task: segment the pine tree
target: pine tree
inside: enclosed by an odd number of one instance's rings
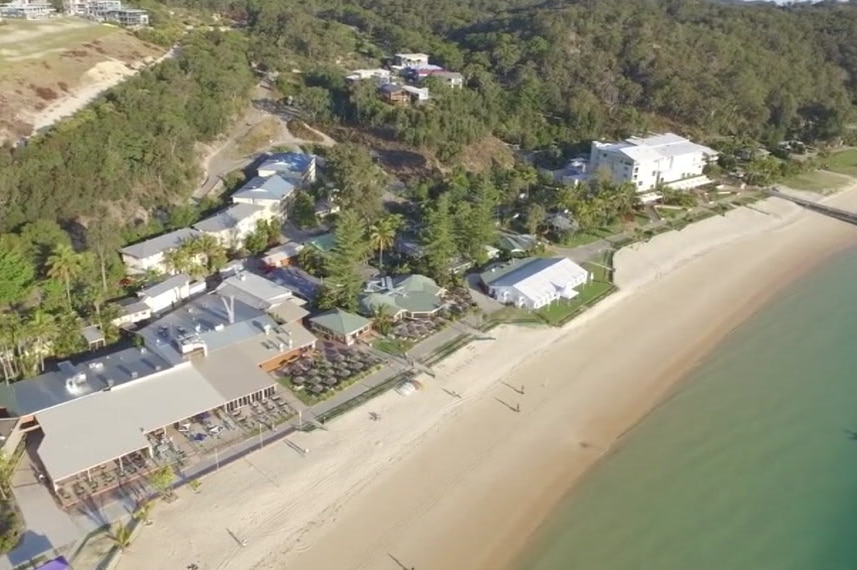
[[[340,216],[334,233],[335,239],[335,245],[326,258],[326,268],[328,275],[325,283],[328,290],[327,297],[327,303],[352,311],[357,308],[357,299],[362,289],[363,279],[358,270],[358,265],[365,257],[368,247],[365,225],[356,212],[350,210],[343,212]]]
[[[455,238],[455,230],[450,210],[450,200],[448,194],[441,194],[437,200],[434,208],[428,212],[426,226],[422,236],[422,243],[425,249],[425,259],[430,276],[441,282],[446,282],[449,276],[449,268],[451,262],[457,253]]]

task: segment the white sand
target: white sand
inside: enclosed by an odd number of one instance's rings
[[[121,61],[112,59],[98,63],[86,72],[78,84],[70,88],[70,92],[66,94],[40,111],[32,113],[24,119],[33,125],[33,134],[65,118],[70,117],[96,99],[99,95],[121,83],[150,65],[154,65],[171,56],[173,52],[171,51],[164,55],[144,64],[129,65]]]
[[[857,229],[774,199],[753,206],[769,215],[745,208],[622,250],[615,257],[617,281],[624,289],[560,330],[503,327],[495,331],[497,341],[474,343],[437,367],[438,379],[425,379],[425,390],[404,398],[392,392],[329,424],[329,431],[294,435],[294,442],[312,451],[304,459],[282,442],[209,476],[198,495],[185,491],[175,504],[157,506],[154,526],[145,530],[119,564],[120,569],[183,568],[193,562],[205,570],[232,569],[380,570],[397,568],[493,570],[506,566],[576,478],[652,408],[696,360],[775,292],[830,252],[857,241]],[[857,190],[836,198],[837,202],[857,209]],[[442,388],[461,392],[463,400],[452,399]],[[369,421],[368,412],[380,413],[381,421]],[[526,386],[525,396],[508,387]],[[229,533],[248,543],[241,547]],[[520,414],[508,408],[520,403]]]

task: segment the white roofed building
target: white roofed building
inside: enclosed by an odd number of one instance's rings
[[[648,192],[660,185],[668,185],[680,189],[688,189],[706,184],[711,181],[703,175],[704,168],[717,157],[717,152],[710,148],[692,142],[675,134],[668,133],[641,138],[633,137],[617,143],[603,143],[596,140],[592,143],[588,169],[589,176],[604,174],[609,176],[614,183],[633,183],[639,193]]]
[[[256,230],[259,221],[266,221],[272,217],[270,210],[264,207],[245,203],[236,203],[224,210],[195,224],[194,229],[214,237],[225,247],[237,249],[243,246],[244,240]]]
[[[260,164],[257,169],[258,176],[265,177],[277,175],[290,182],[300,187],[315,182],[317,177],[316,166],[317,161],[315,155],[298,152],[284,152],[270,155],[267,159]]]
[[[479,275],[482,285],[488,294],[502,303],[531,310],[535,310],[548,305],[554,301],[571,299],[577,296],[577,288],[587,283],[590,278],[588,271],[567,258],[540,258],[533,257],[517,260],[493,268]]]
[[[199,236],[200,232],[191,228],[182,228],[122,248],[120,252],[123,262],[130,273],[144,273],[148,271],[167,272],[168,268],[165,263],[165,254],[179,247],[184,243]]]

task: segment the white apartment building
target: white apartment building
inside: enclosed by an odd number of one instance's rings
[[[148,271],[167,272],[168,268],[165,263],[165,254],[179,247],[184,243],[199,236],[200,232],[190,228],[183,228],[125,247],[119,250],[123,261],[130,274],[140,274]]]
[[[668,185],[678,189],[687,189],[703,185],[711,181],[702,175],[704,167],[715,159],[718,154],[713,149],[697,144],[672,133],[668,133],[642,138],[633,137],[617,143],[603,143],[595,140],[592,144],[588,170],[590,176],[605,173],[616,183],[633,183],[640,193],[648,192],[660,185]]]
[[[221,245],[227,248],[237,249],[243,246],[244,240],[256,230],[258,222],[272,219],[273,213],[265,207],[244,203],[236,203],[218,213],[195,224],[194,229],[205,234],[215,237]]]
[[[5,4],[0,4],[0,19],[4,18],[34,20],[48,18],[57,12],[49,2],[41,0],[15,0]]]

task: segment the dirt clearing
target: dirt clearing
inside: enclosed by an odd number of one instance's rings
[[[0,143],[25,137],[77,111],[103,91],[115,85],[164,54],[166,50],[143,42],[127,31],[117,27],[71,18],[60,18],[44,21],[5,21],[0,26]]]

